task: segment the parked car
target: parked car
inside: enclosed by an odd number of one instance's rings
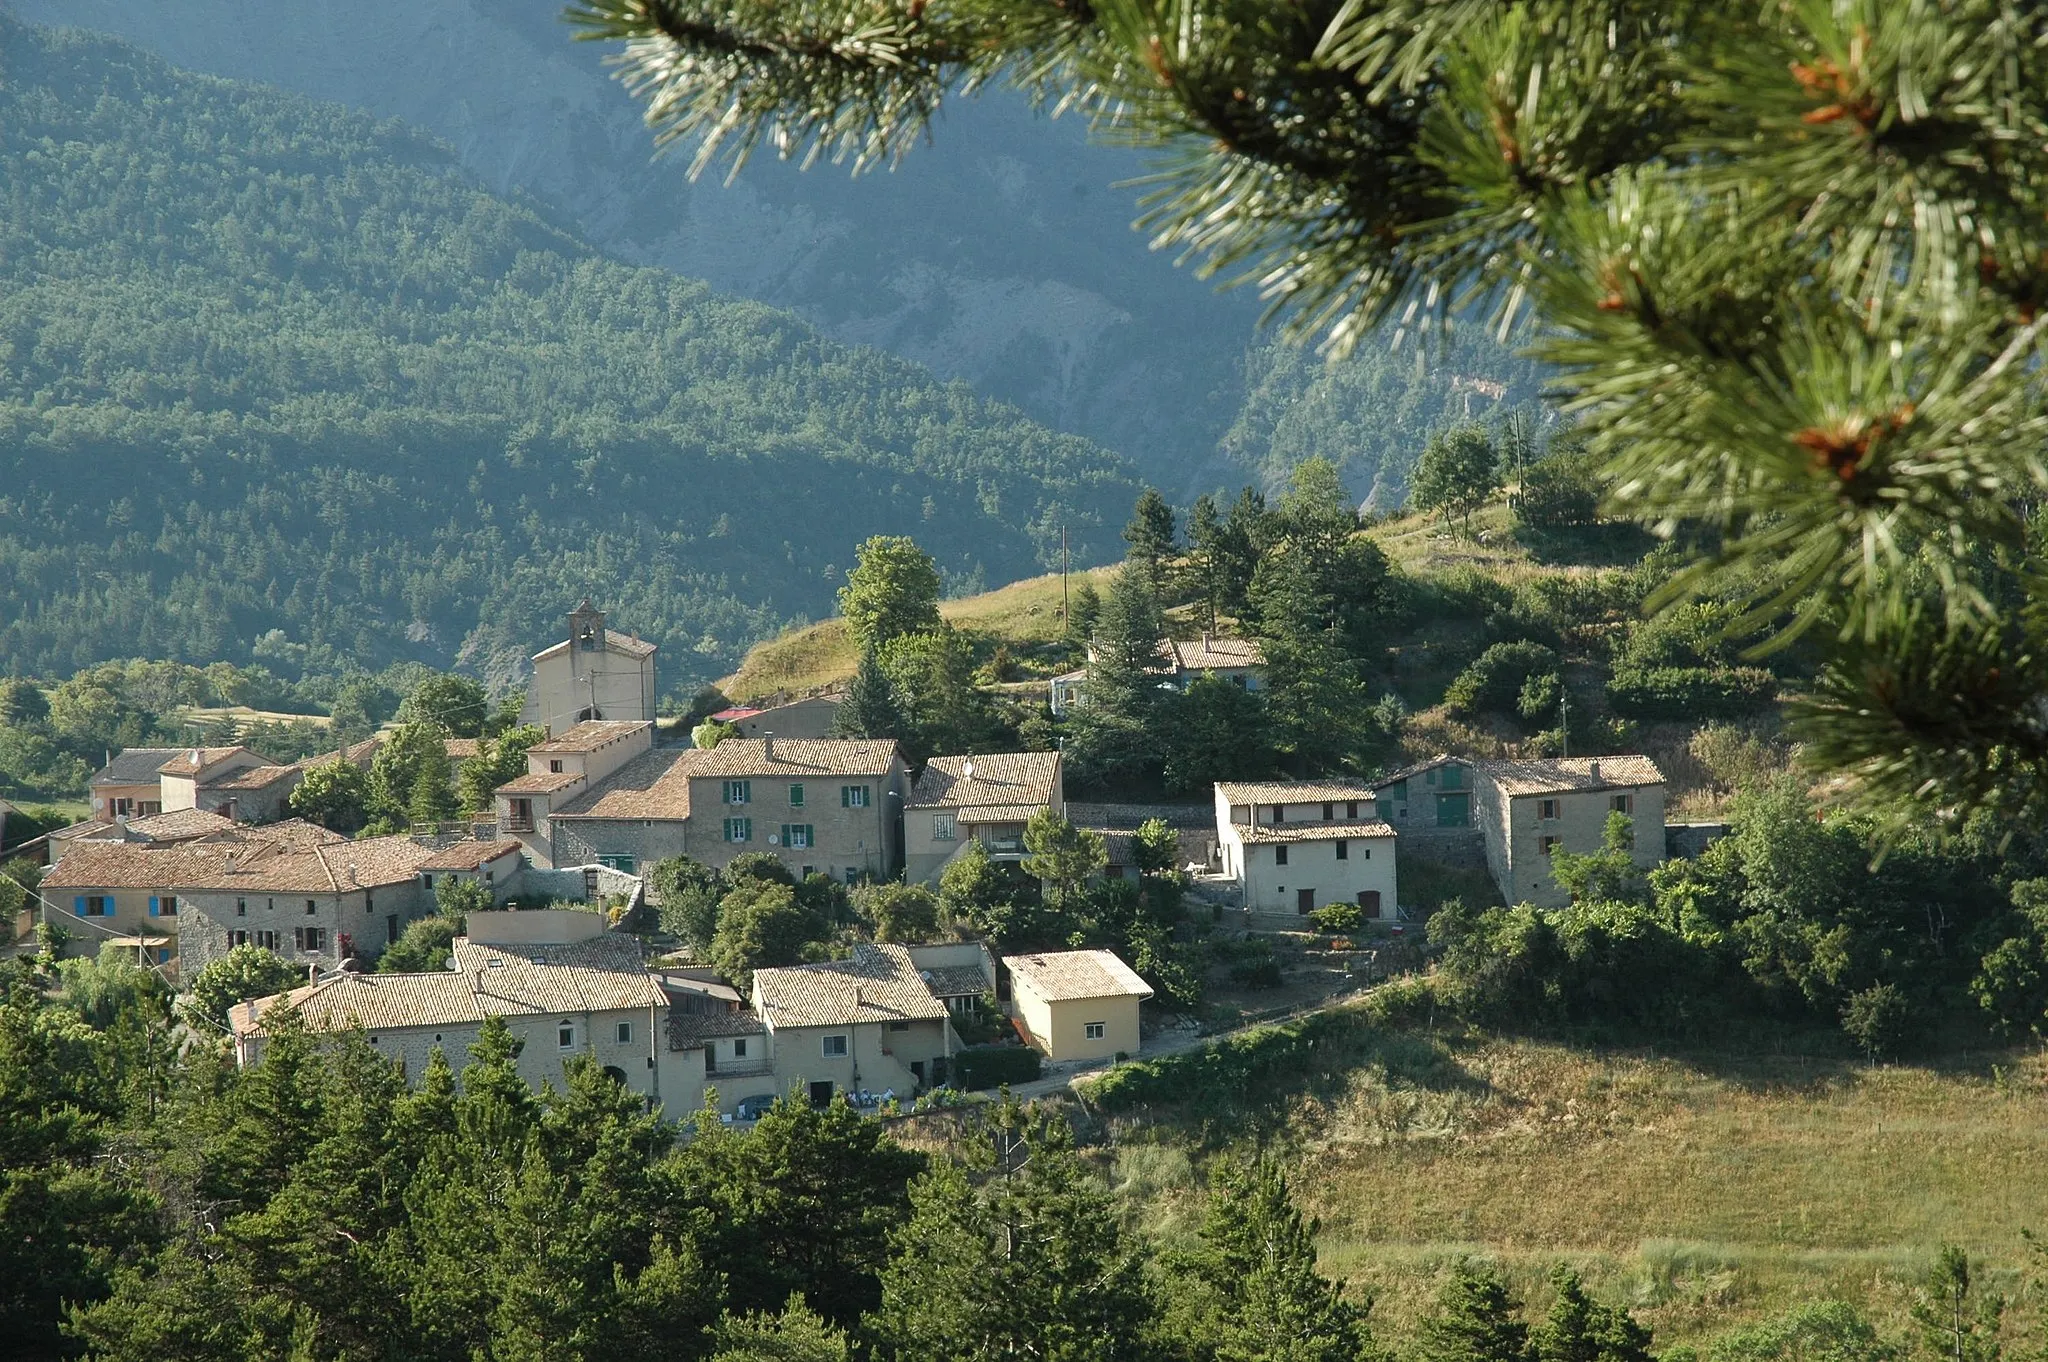
[[[751,1095],[741,1100],[736,1107],[735,1114],[736,1119],[742,1121],[755,1121],[765,1114],[779,1099],[779,1094],[766,1093]]]

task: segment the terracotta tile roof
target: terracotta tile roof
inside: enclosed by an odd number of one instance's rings
[[[637,943],[628,936],[603,936],[565,945],[483,946],[459,937],[454,944],[455,970],[413,974],[340,974],[283,994],[239,1005],[230,1012],[231,1025],[239,1036],[260,1032],[262,1014],[283,1001],[297,1006],[315,1029],[339,1029],[360,1023],[368,1031],[478,1024],[490,1015],[521,1016],[643,1009],[662,1005],[662,995],[642,963]]]
[[[480,750],[481,740],[476,738],[449,737],[443,742],[447,757],[451,760],[465,760],[477,756]]]
[[[690,817],[689,760],[695,749],[655,748],[632,759],[589,791],[582,792],[552,814],[552,818],[596,818],[684,820]]]
[[[642,659],[652,655],[657,651],[657,645],[607,628],[605,632],[607,650]],[[571,641],[566,639],[534,655],[534,661],[552,657],[568,650]]]
[[[160,770],[172,757],[185,755],[190,749],[176,748],[138,747],[125,749],[117,754],[91,778],[91,785],[146,785],[156,783]]]
[[[140,843],[110,842],[81,839],[65,844],[61,855],[42,883],[43,890],[71,890],[137,888],[174,889],[214,874],[227,849],[196,844],[157,848]]]
[[[926,987],[907,950],[900,946],[856,944],[852,959],[819,964],[757,970],[754,977],[756,1007],[774,1028],[847,1025],[863,1023],[942,1018],[947,1015],[944,1004]]]
[[[384,745],[384,738],[379,734],[345,747],[313,753],[292,764],[301,768],[310,768],[340,759],[365,769],[369,767],[376,752]],[[468,741],[450,739],[451,744],[458,741]]]
[[[1263,667],[1266,661],[1262,647],[1256,640],[1215,636],[1207,636],[1198,640],[1174,640],[1166,645],[1179,670],[1193,672]]]
[[[1247,844],[1293,843],[1373,838],[1394,838],[1397,834],[1389,824],[1376,820],[1343,822],[1296,822],[1272,826],[1264,825],[1245,825],[1240,832],[1241,840]]]
[[[940,999],[969,996],[977,997],[991,990],[991,984],[981,969],[973,966],[947,966],[922,971],[922,977],[932,995]]]
[[[204,843],[285,843],[307,846],[343,844],[352,840],[309,821],[295,818],[267,824],[249,824],[235,823],[203,838]]]
[[[686,749],[692,778],[754,777],[799,779],[821,776],[885,776],[896,763],[898,752],[895,740],[841,739],[774,739],[771,746],[763,739],[727,738],[711,749]]]
[[[1373,782],[1376,789],[1412,778],[1429,770],[1448,765],[1458,765],[1469,769],[1473,764],[1471,760],[1462,756],[1443,755],[1431,759],[1414,763],[1377,777]]]
[[[959,809],[956,817],[958,822],[964,825],[1028,823],[1032,816],[1048,805],[1041,804],[1025,805],[977,805]]]
[[[419,865],[421,871],[471,871],[479,869],[486,863],[520,851],[523,845],[518,839],[505,838],[494,840],[467,840],[454,843],[435,852]]]
[[[404,836],[317,842],[309,832],[292,836],[189,844],[194,853],[193,861],[172,884],[193,891],[312,894],[343,893],[411,881],[433,852]]]
[[[963,807],[975,805],[1050,805],[1060,770],[1060,755],[1052,751],[932,757],[906,802],[908,807]]]
[[[745,1009],[713,1013],[688,1012],[671,1007],[666,1023],[669,1048],[675,1050],[699,1048],[708,1040],[762,1034],[765,1030],[763,1023],[751,1012]]]
[[[288,777],[303,776],[303,768],[295,765],[260,765],[235,771],[218,779],[208,779],[200,782],[207,790],[227,790],[262,789]]]
[[[239,755],[251,757],[264,764],[271,764],[248,748],[240,746],[172,749],[172,755],[158,766],[158,773],[197,778],[203,780],[214,767]]]
[[[712,720],[730,723],[757,715],[763,711],[758,708],[743,706],[735,706],[714,713],[709,716]]]
[[[545,753],[587,753],[595,751],[615,741],[651,727],[650,721],[604,720],[587,720],[578,723],[551,739],[534,745],[529,751]]]
[[[236,826],[234,820],[213,812],[194,809],[185,809],[127,820],[128,833],[153,841],[168,842],[196,839],[229,830]]]
[[[1509,796],[1582,792],[1663,784],[1665,777],[1651,757],[1636,755],[1619,755],[1602,757],[1513,761],[1488,761],[1475,763],[1475,767]]]
[[[1014,982],[1048,1002],[1128,996],[1150,998],[1154,991],[1124,962],[1110,951],[1097,949],[1003,957]]]
[[[528,772],[496,788],[495,794],[517,795],[549,793],[582,782],[585,778],[581,773],[565,772],[556,773],[540,772]]]
[[[1219,782],[1215,787],[1231,806],[1251,804],[1294,804],[1329,802],[1370,801],[1375,795],[1375,786],[1363,781],[1341,780],[1303,781],[1240,782]]]

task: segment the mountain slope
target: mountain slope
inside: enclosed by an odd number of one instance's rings
[[[464,661],[501,674],[582,593],[606,600],[617,623],[663,642],[665,687],[723,671],[753,638],[829,607],[836,578],[865,534],[914,531],[952,573],[1006,578],[1031,572],[1069,524],[1082,562],[1110,551],[1135,485],[1116,457],[888,356],[831,342],[791,315],[717,297],[704,284],[612,262],[525,208],[485,194],[442,146],[389,123],[267,89],[189,75],[107,39],[26,28],[0,16],[0,668],[60,672],[110,654],[324,663],[332,652]]]
[[[762,154],[729,187],[715,174],[690,184],[682,158],[656,159],[637,104],[609,78],[601,46],[573,42],[557,0],[352,0],[346,5],[279,5],[263,0],[180,0],[175,4],[136,4],[129,0],[0,0],[23,18],[114,32],[192,70],[271,84],[414,123],[448,141],[466,167],[499,193],[530,192],[588,240],[620,258],[704,278],[716,288],[798,311],[837,339],[881,346],[1021,407],[1040,421],[1088,435],[1130,455],[1150,479],[1176,495],[1196,485],[1234,408],[1238,369],[1260,308],[1247,291],[1220,297],[1130,230],[1138,193],[1115,185],[1145,172],[1145,159],[1126,149],[1091,145],[1078,117],[1049,122],[1001,92],[950,106],[927,145],[893,171],[854,178],[832,165],[804,173]]]

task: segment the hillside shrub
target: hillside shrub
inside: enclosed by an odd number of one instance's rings
[[[1533,678],[1557,672],[1558,655],[1548,647],[1524,639],[1492,645],[1452,681],[1445,695],[1445,703],[1453,714],[1464,717],[1485,713],[1507,714],[1516,710],[1524,689]]]
[[[953,1084],[964,1090],[974,1091],[1035,1080],[1041,1075],[1042,1057],[1037,1050],[1019,1046],[970,1046],[955,1054],[953,1062]]]
[[[1356,903],[1338,902],[1320,907],[1309,915],[1317,930],[1326,933],[1345,933],[1357,931],[1363,922],[1363,911]]]
[[[1090,1098],[1106,1113],[1116,1115],[1147,1107],[1229,1095],[1240,1095],[1254,1085],[1282,1076],[1297,1081],[1314,1081],[1350,1067],[1349,1052],[1338,1042],[1350,1039],[1370,1024],[1356,1011],[1340,1008],[1269,1026],[1256,1027],[1194,1050],[1138,1061],[1110,1072],[1089,1086]]]
[[[1751,667],[1708,667],[1686,666],[1618,670],[1607,683],[1607,698],[1613,711],[1634,718],[1678,720],[1743,717],[1766,707],[1775,696],[1779,681],[1770,671]]]

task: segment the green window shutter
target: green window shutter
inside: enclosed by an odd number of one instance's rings
[[[800,808],[804,806],[804,786],[799,783],[788,786],[789,796],[789,805],[793,808]]]
[[[848,786],[842,786],[840,791],[842,807],[851,807],[851,795],[852,787]]]

